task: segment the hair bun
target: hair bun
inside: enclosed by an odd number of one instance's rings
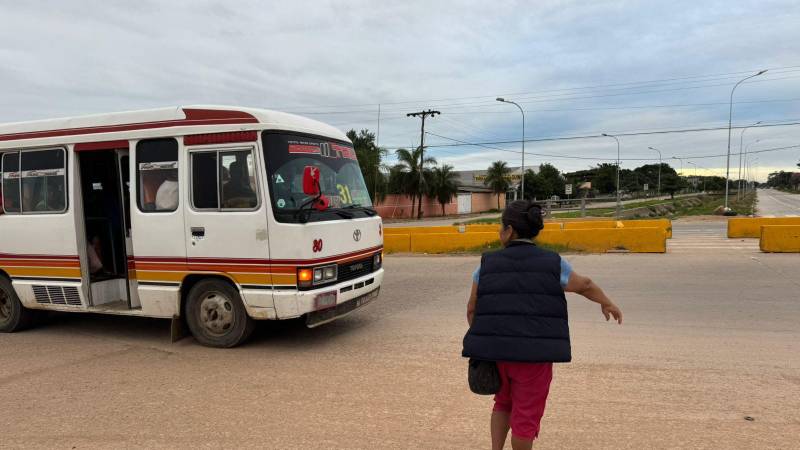
[[[544,226],[543,222],[542,213],[542,209],[541,205],[535,203],[531,203],[527,209],[526,214],[526,218],[532,230],[542,230]]]

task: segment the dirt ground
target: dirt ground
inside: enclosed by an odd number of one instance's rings
[[[83,315],[58,315],[35,330],[0,337],[0,447],[119,448],[487,448],[491,398],[472,395],[465,384],[466,364],[460,355],[470,274],[478,262],[478,256],[438,257],[389,256],[386,260],[387,275],[381,296],[375,303],[344,319],[310,331],[298,322],[262,323],[250,344],[232,350],[205,349],[189,338],[170,345],[167,321]],[[633,448],[797,448],[800,437],[800,307],[797,255],[763,255],[747,251],[727,254],[605,255],[569,255],[576,270],[592,276],[623,307],[626,322],[621,326],[605,322],[596,306],[576,297],[569,296],[574,362],[557,366],[537,448]]]

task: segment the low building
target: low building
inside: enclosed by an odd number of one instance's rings
[[[521,179],[522,172],[519,167],[511,168],[508,178],[510,185],[509,191],[504,194],[497,195],[484,183],[488,170],[475,170],[457,171],[459,186],[457,195],[443,208],[435,199],[424,197],[422,203],[423,217],[448,216],[479,213],[497,209],[503,209],[508,201],[513,201],[516,197]],[[389,194],[383,201],[376,203],[375,208],[384,219],[409,218],[416,216],[418,198],[412,206],[412,199],[406,195]],[[539,169],[538,165],[525,168],[537,173]]]

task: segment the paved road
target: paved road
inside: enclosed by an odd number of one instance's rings
[[[672,221],[673,237],[667,241],[667,248],[669,253],[689,254],[715,254],[722,258],[731,253],[739,255],[747,254],[754,255],[760,254],[759,243],[758,239],[727,239],[727,218],[719,217],[709,217],[707,218],[689,218],[685,220],[676,220]]]
[[[459,357],[470,271],[478,264],[478,256],[444,257],[388,256],[385,290],[375,304],[340,321],[310,331],[297,323],[264,323],[249,346],[230,350],[205,349],[188,339],[169,345],[166,321],[82,315],[61,315],[35,330],[0,337],[0,447],[112,448],[131,447],[221,448],[244,447],[291,448],[487,448],[490,398],[470,395],[465,382],[465,362]],[[570,295],[569,301],[574,362],[557,366],[538,448],[753,448],[796,448],[800,427],[800,311],[797,255],[759,254],[746,249],[674,251],[666,254],[569,255],[576,270],[592,276],[624,308],[625,325],[606,324],[595,306]],[[676,241],[700,226],[675,229]]]
[[[757,195],[758,199],[757,206],[757,213],[761,216],[796,216],[800,215],[800,194],[791,194],[771,189],[757,189]]]

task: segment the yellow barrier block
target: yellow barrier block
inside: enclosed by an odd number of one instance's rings
[[[800,225],[766,225],[761,227],[760,248],[762,252],[800,253]]]
[[[640,220],[626,220],[620,221],[622,227],[629,228],[649,228],[653,227],[658,228],[663,228],[667,234],[666,238],[672,238],[672,227],[670,219],[644,219]]]
[[[662,228],[611,228],[587,229],[543,230],[536,239],[537,242],[563,248],[589,252],[628,251],[638,253],[666,253],[666,231]]]
[[[730,218],[728,221],[728,227],[727,232],[729,238],[761,238],[761,226],[784,225],[800,225],[800,217],[780,217],[778,218]]]
[[[643,220],[599,221],[601,220],[588,221],[580,221],[564,222],[563,229],[567,230],[574,229],[599,229],[622,228],[662,228],[666,232],[667,238],[672,238],[672,228],[670,219],[646,219]]]
[[[411,235],[420,234],[432,234],[455,233],[459,232],[458,226],[438,226],[434,227],[406,227],[384,228],[384,234],[388,235],[401,234],[407,234]]]
[[[407,252],[411,252],[410,239],[410,234],[398,234],[392,235],[384,234],[384,252],[388,253]]]
[[[586,229],[598,229],[617,228],[618,222],[616,221],[581,221],[577,222],[563,222],[563,230]]]
[[[410,246],[413,253],[443,253],[455,251],[473,249],[499,240],[498,232],[471,232],[469,233],[450,233],[434,234],[430,233],[416,234],[412,234]]]

